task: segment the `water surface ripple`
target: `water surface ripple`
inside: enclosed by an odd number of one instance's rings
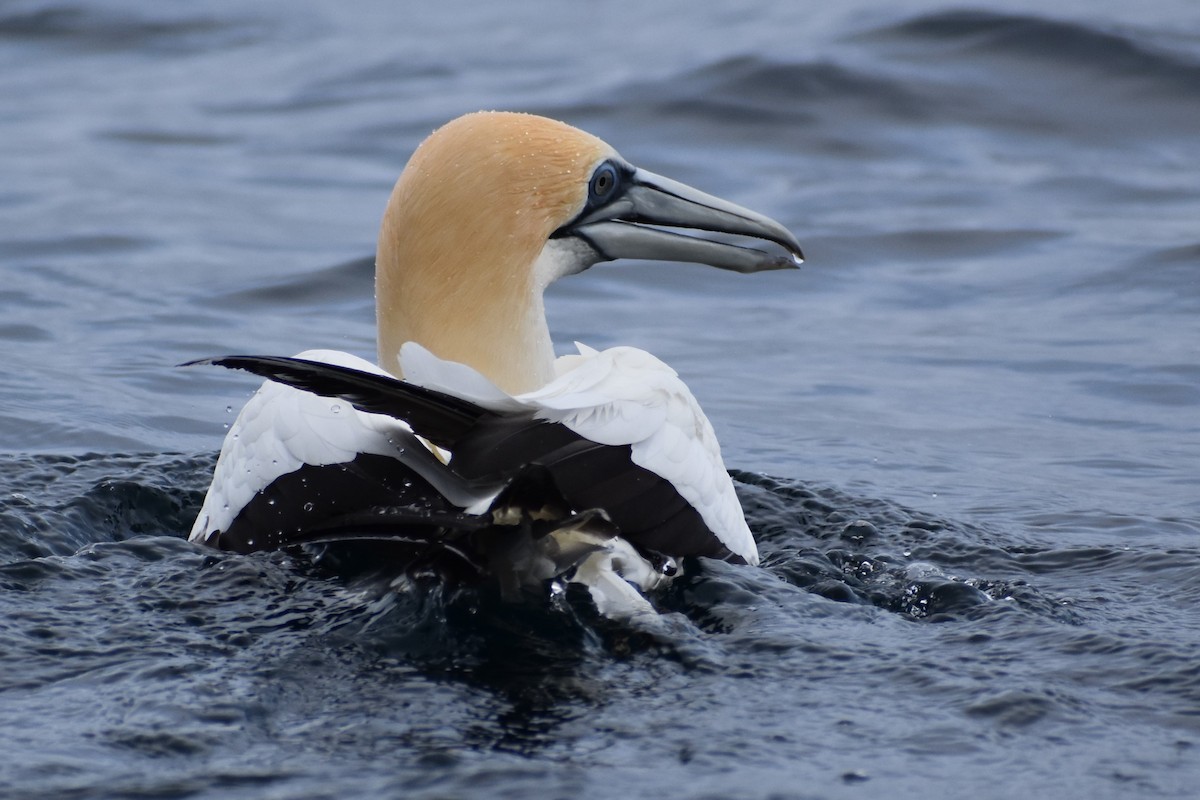
[[[730,8],[619,0],[599,8],[521,3],[404,8],[383,1],[148,4],[18,0],[0,7],[0,210],[0,398],[0,794],[18,797],[931,797],[1193,797],[1200,771],[1200,195],[1200,11],[1181,0],[1135,8],[1113,2],[951,4],[929,0],[825,6],[749,1]],[[640,345],[670,362],[690,384],[716,426],[765,561],[761,570],[699,561],[659,599],[660,623],[632,628],[601,621],[582,598],[502,604],[493,593],[377,574],[332,574],[294,554],[216,554],[185,542],[227,423],[254,387],[242,376],[172,366],[208,354],[331,347],[373,353],[372,242],[387,193],[410,150],[440,121],[482,107],[525,109],[563,118],[609,139],[629,160],[765,211],[797,231],[810,260],[798,274],[741,277],[679,265],[605,265],[553,287],[547,302],[557,344]]]

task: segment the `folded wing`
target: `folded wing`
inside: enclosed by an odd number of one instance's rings
[[[452,453],[448,467],[474,503],[459,505],[477,513],[486,510],[489,499],[534,466],[553,483],[555,497],[566,502],[572,514],[601,508],[626,540],[642,549],[676,556],[701,555],[755,563],[759,559],[710,425],[687,388],[671,369],[645,352],[627,347],[600,352],[581,347],[558,378],[536,392],[510,398],[469,367],[440,360],[418,345],[404,345],[401,363],[408,380],[399,381],[378,371],[301,359],[243,356],[212,359],[212,363],[247,370],[316,395],[343,400],[368,417],[380,415],[407,423],[415,432]]]

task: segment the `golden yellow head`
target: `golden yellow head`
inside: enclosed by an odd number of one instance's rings
[[[400,345],[409,340],[418,341],[443,358],[469,363],[509,389],[533,388],[503,374],[525,365],[530,342],[514,340],[525,334],[526,316],[542,313],[537,277],[531,268],[552,232],[576,216],[586,203],[590,171],[615,151],[600,139],[560,122],[528,114],[480,111],[453,120],[430,135],[415,152],[394,188],[384,216],[377,251],[377,302],[380,365],[394,372]],[[531,354],[543,362],[547,353]]]
[[[422,229],[445,226],[448,218],[459,217],[463,228],[489,227],[493,233],[539,249],[551,232],[574,216],[586,201],[588,178],[597,163],[615,153],[610,146],[590,134],[557,121],[528,114],[505,112],[477,112],[455,119],[434,132],[416,150],[395,187],[385,220]]]

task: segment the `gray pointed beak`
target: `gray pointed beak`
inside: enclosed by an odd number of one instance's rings
[[[575,236],[587,242],[602,261],[624,258],[700,263],[743,273],[795,268],[804,260],[801,247],[794,235],[781,224],[761,214],[642,169],[633,169],[620,196],[576,220],[560,233]],[[787,252],[780,254],[663,229],[657,226],[749,237],[774,243]]]

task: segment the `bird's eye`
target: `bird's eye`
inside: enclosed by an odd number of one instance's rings
[[[592,176],[589,186],[589,202],[594,203],[602,203],[612,196],[618,184],[619,174],[615,166],[610,162],[605,162],[598,167]]]

